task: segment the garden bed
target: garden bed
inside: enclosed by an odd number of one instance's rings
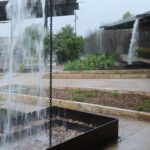
[[[120,108],[133,110],[140,111],[150,112],[150,97],[138,94],[130,93],[120,93],[116,91],[109,92],[96,90],[90,90],[76,89],[72,89],[67,88],[63,89],[53,89],[53,98],[59,99],[70,100],[75,101],[101,105],[115,107]]]
[[[63,88],[57,89],[59,88],[53,88],[53,98],[58,99],[68,100],[80,102],[95,104],[101,105],[114,107],[119,108],[127,109],[139,111],[150,112],[150,96],[143,93],[133,92],[127,92],[109,91],[101,90],[89,89],[73,88],[65,87],[67,88]],[[12,92],[14,93],[37,96],[40,96],[39,94],[43,94],[41,96],[46,97],[48,97],[49,93],[49,89],[47,88],[43,89],[42,92],[39,92],[39,88],[38,87],[30,86],[20,86],[14,85],[13,89],[12,87]],[[7,92],[8,88],[7,86],[2,88],[2,92]]]

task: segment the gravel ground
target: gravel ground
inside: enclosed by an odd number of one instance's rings
[[[7,144],[6,145],[1,147],[0,150],[46,150],[44,149],[48,148],[49,143],[48,138],[49,140],[49,132],[44,131],[37,134],[38,135],[31,136],[29,137],[16,142]],[[53,136],[52,143],[53,146],[70,139],[79,135],[83,133],[73,130],[66,130],[66,128],[64,127],[54,127],[53,129],[53,133],[52,138]]]

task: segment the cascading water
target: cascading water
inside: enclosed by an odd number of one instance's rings
[[[132,35],[130,43],[130,45],[128,53],[128,64],[131,65],[133,61],[133,59],[136,55],[136,51],[138,47],[139,32],[139,21],[138,17],[135,21],[133,28]]]
[[[7,108],[7,113],[5,121],[4,130],[4,137],[3,144],[5,144],[7,140],[8,135],[12,132],[11,125],[11,121],[12,115],[14,118],[14,113],[12,113],[11,109],[15,110],[15,113],[18,109],[22,108],[26,104],[16,103],[12,98],[12,89],[13,89],[12,85],[14,82],[13,76],[17,73],[19,73],[25,70],[30,72],[31,76],[35,77],[37,80],[34,81],[37,86],[39,87],[37,92],[39,92],[40,93],[36,106],[39,107],[38,110],[40,110],[40,103],[41,98],[40,97],[43,92],[44,92],[43,85],[41,80],[43,72],[45,71],[44,60],[43,50],[44,50],[43,42],[45,34],[45,30],[43,25],[45,21],[40,21],[41,23],[36,24],[34,23],[30,24],[26,23],[28,22],[28,18],[34,18],[34,14],[32,13],[35,5],[36,5],[37,0],[31,0],[30,7],[26,7],[30,4],[28,4],[28,0],[9,0],[6,8],[8,19],[10,19],[11,27],[12,31],[11,32],[11,41],[9,49],[5,56],[7,59],[8,56],[9,60],[9,61],[6,59],[4,63],[8,70],[5,77],[5,82],[8,86],[8,95],[5,102],[4,107]],[[43,8],[43,18],[45,18],[44,12],[45,0],[42,0]],[[42,115],[40,111],[38,111],[37,116],[39,119]],[[16,117],[17,119],[18,114],[16,112]],[[26,115],[26,119],[28,123],[28,119]],[[22,80],[24,80],[23,77]],[[31,19],[30,20],[32,23]]]

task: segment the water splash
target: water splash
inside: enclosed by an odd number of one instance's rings
[[[133,58],[137,55],[136,52],[136,51],[138,47],[139,32],[139,20],[138,17],[135,21],[133,28],[132,35],[131,39],[130,44],[128,55],[128,63],[130,66],[133,62]]]
[[[14,80],[13,82],[13,77],[16,73],[20,73],[24,70],[28,70],[31,74],[33,76],[38,80],[34,81],[38,83],[36,83],[40,88],[40,92],[42,95],[44,91],[43,87],[43,83],[41,81],[42,75],[45,70],[44,61],[44,57],[43,52],[44,48],[43,42],[45,34],[45,32],[43,24],[44,21],[39,24],[31,23],[33,24],[27,24],[28,18],[33,18],[36,16],[33,13],[34,6],[36,5],[37,0],[31,0],[30,4],[30,8],[27,0],[9,0],[6,9],[8,19],[10,19],[11,27],[12,31],[11,31],[10,46],[8,49],[7,54],[8,55],[4,56],[9,58],[9,60],[6,59],[4,63],[8,70],[5,77],[6,84],[8,85],[8,95],[6,99],[4,106],[8,109],[5,121],[4,130],[4,139],[3,143],[6,143],[7,139],[7,137],[12,131],[11,123],[11,119],[14,114],[10,110],[14,109],[17,113],[18,108],[22,108],[24,104],[18,103],[12,100],[12,91]],[[38,100],[37,98],[37,103],[36,105],[38,110],[40,110],[40,103],[41,98],[40,96]],[[37,115],[38,118],[40,118],[41,113],[39,111]],[[15,114],[17,120],[18,113]],[[45,16],[43,15],[43,21]],[[41,4],[45,5],[44,3]],[[44,13],[44,9],[43,12]]]

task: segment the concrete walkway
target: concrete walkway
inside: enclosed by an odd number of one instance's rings
[[[106,150],[150,150],[150,122],[145,122],[131,119],[127,118],[118,118],[119,120],[119,136],[120,138],[118,143],[116,144],[111,145],[110,147],[105,149]],[[115,117],[117,116],[112,116]]]
[[[87,88],[100,89],[115,90],[119,90],[136,91],[141,91],[150,92],[150,79],[83,79],[85,80],[77,79],[61,79],[63,80],[58,79],[54,79],[53,82],[55,87],[78,87]]]
[[[97,89],[114,90],[120,90],[131,91],[150,92],[150,79],[53,79],[53,87],[71,87],[90,88]],[[22,84],[37,85],[41,82],[43,85],[48,86],[49,82],[48,79],[43,79],[40,82],[39,79],[38,80],[39,75],[37,74],[31,74],[27,73],[29,74],[21,74],[15,75],[12,81],[12,83],[17,84]],[[5,80],[0,80],[0,85],[6,84]]]

